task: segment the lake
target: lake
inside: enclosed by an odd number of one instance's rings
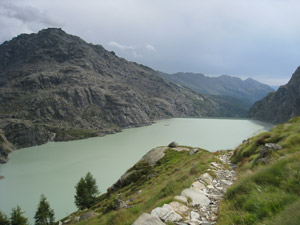
[[[181,145],[186,145],[203,148],[212,151],[235,148],[245,139],[256,134],[270,129],[274,125],[256,121],[243,119],[204,119],[177,118],[173,119],[161,120],[149,126],[127,129],[120,133],[82,140],[66,142],[52,142],[39,146],[27,148],[16,151],[9,155],[10,161],[6,164],[0,165],[0,174],[6,178],[0,180],[0,210],[9,216],[12,208],[19,204],[31,223],[42,193],[46,196],[58,220],[77,210],[74,203],[75,186],[79,179],[89,171],[93,174],[102,193],[106,192],[107,188],[117,181],[122,174],[133,165],[145,154],[154,147],[167,145],[174,140]]]

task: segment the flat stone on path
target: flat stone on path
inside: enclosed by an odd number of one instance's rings
[[[175,212],[171,206],[167,204],[164,204],[163,207],[158,207],[152,210],[151,213],[152,216],[156,216],[160,218],[162,220],[166,222],[170,221],[171,222],[177,222],[181,220],[182,218],[179,214]]]
[[[151,215],[147,213],[143,213],[132,225],[165,225],[165,223],[164,223],[156,216]]]
[[[208,206],[210,202],[209,198],[203,193],[200,192],[190,188],[186,189],[184,189],[181,193],[181,195],[187,197],[187,198],[191,198],[192,202],[192,205],[195,206],[195,205]]]

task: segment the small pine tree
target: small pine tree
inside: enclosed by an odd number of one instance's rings
[[[96,180],[95,180],[90,172],[88,172],[84,178],[82,177],[79,181],[75,187],[76,191],[75,198],[75,203],[78,208],[82,210],[82,209],[89,208],[95,204],[96,202],[97,197],[99,194],[98,186],[96,184]]]
[[[53,225],[55,220],[54,213],[53,209],[51,209],[49,204],[45,196],[42,194],[40,198],[40,201],[38,205],[36,213],[34,217],[35,221],[35,225]]]
[[[8,218],[5,214],[0,211],[0,225],[10,225],[10,222]]]
[[[28,221],[26,217],[25,217],[21,215],[25,212],[22,212],[20,206],[18,206],[12,209],[11,218],[11,225],[28,225]]]

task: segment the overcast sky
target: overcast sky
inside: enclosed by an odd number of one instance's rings
[[[115,51],[118,56],[147,65],[154,69],[169,73],[182,72],[199,72],[213,76],[225,74],[245,78],[250,77],[271,85],[280,85],[287,82],[300,63],[300,0],[294,0],[0,0],[0,43],[22,33],[32,33],[48,27],[60,27],[68,33],[79,36],[88,42],[103,45],[106,49]]]

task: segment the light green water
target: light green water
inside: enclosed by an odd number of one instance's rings
[[[75,183],[89,171],[93,174],[97,181],[99,188],[102,193],[117,180],[126,170],[132,166],[146,153],[153,148],[158,146],[167,145],[172,141],[176,141],[181,145],[197,146],[212,151],[234,148],[245,139],[257,133],[270,129],[273,125],[260,122],[248,120],[226,119],[195,119],[177,118],[175,119],[161,120],[150,126],[128,129],[124,130],[123,132],[103,137],[93,138],[78,141],[49,143],[41,146],[32,147],[16,151],[9,155],[10,161],[6,164],[0,165],[0,175],[5,176],[0,182],[0,210],[9,215],[13,206],[20,205],[25,214],[33,224],[33,219],[40,196],[42,193],[46,196],[55,212],[57,220],[62,218],[76,210],[74,203]]]

